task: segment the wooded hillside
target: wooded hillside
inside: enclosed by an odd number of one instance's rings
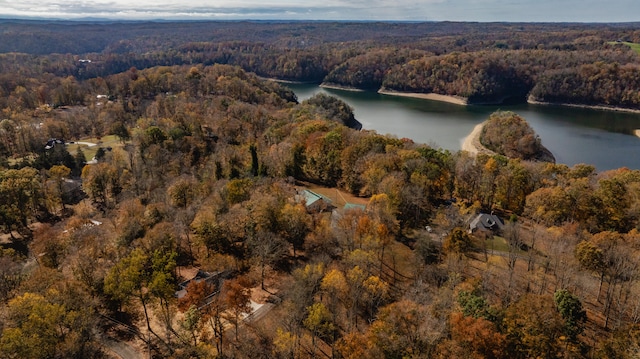
[[[464,97],[472,104],[512,102],[525,102],[529,96],[536,101],[608,106],[637,109],[640,103],[634,94],[640,91],[636,80],[640,58],[625,42],[640,42],[640,32],[636,24],[570,24],[446,23],[250,22],[163,22],[99,23],[65,22],[46,23],[4,20],[0,24],[0,68],[21,78],[48,72],[59,77],[74,76],[77,80],[104,77],[134,68],[140,70],[148,67],[216,63],[235,65],[260,76],[295,81],[312,82],[375,91],[382,88],[387,90],[450,95]],[[19,85],[28,89],[23,80],[8,77],[3,92],[8,95]],[[607,81],[607,73],[616,77],[615,81]],[[39,102],[51,100],[43,96]]]
[[[158,46],[141,52],[39,55],[11,53],[1,55],[0,85],[0,357],[59,358],[109,357],[124,347],[156,358],[454,358],[634,358],[640,345],[638,290],[640,243],[640,171],[625,168],[599,173],[590,164],[572,166],[507,157],[455,153],[360,129],[349,106],[336,98],[320,95],[300,103],[288,88],[217,59],[227,56],[248,59],[266,49],[275,55],[289,24],[275,24],[271,35],[281,40],[262,43],[190,44],[192,52]],[[388,51],[394,32],[335,47],[328,43],[344,36],[338,29],[353,26],[355,36],[365,36],[371,24],[296,24],[301,34],[326,25],[325,43],[290,48],[273,65],[292,74],[316,72],[296,61],[298,55],[321,60],[319,73],[345,62],[345,74],[360,60],[382,71],[401,64],[373,66],[379,61],[395,61]],[[488,36],[468,35],[468,44],[477,54],[438,54],[439,63],[419,57],[438,49],[397,50],[410,63],[450,71],[458,63],[474,64],[475,55],[488,59],[487,69],[504,65],[498,55],[475,47],[520,24],[418,24],[412,31],[431,31],[445,40],[466,29],[485,29]],[[576,41],[575,33],[595,35],[588,25],[521,25],[521,31],[553,29],[538,36],[551,42]],[[505,60],[522,58],[535,69],[534,55],[552,63],[554,50],[499,50]],[[594,50],[597,39],[579,41],[595,59],[606,54],[631,62],[636,55],[621,48]],[[633,37],[637,33],[622,26],[593,25],[604,34]],[[364,54],[378,42],[387,44],[370,57]],[[414,33],[414,43],[429,43],[427,36]],[[409,24],[384,24],[398,33]],[[532,70],[526,74],[531,81],[545,76]],[[587,61],[573,59],[575,66],[590,66]],[[517,35],[518,41],[535,41],[530,37]]]

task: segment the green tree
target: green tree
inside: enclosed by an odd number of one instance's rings
[[[184,316],[180,323],[180,325],[184,330],[190,334],[193,340],[193,344],[195,347],[198,343],[197,336],[197,332],[202,329],[202,317],[198,309],[195,305],[191,305],[187,311],[185,311]]]
[[[173,277],[176,264],[175,260],[176,254],[172,252],[162,252],[157,250],[149,255],[141,248],[136,248],[114,265],[107,273],[104,280],[104,291],[121,306],[131,298],[138,299],[143,308],[148,331],[157,336],[151,327],[150,319],[148,308],[151,298],[159,299],[166,319],[166,326],[170,325],[168,303],[171,298],[173,298],[175,278]]]
[[[222,254],[228,254],[232,255],[236,254],[232,240],[229,237],[228,230],[219,223],[214,220],[201,220],[196,223],[192,224],[192,227],[196,236],[199,240],[207,249],[207,257],[211,251]]]
[[[38,172],[33,168],[29,167],[25,167],[17,170],[11,169],[4,171],[0,170],[0,224],[4,226],[5,232],[11,233],[14,229],[23,230],[28,229],[28,225],[42,205],[40,202],[43,197]]]
[[[57,347],[64,337],[65,307],[59,304],[50,303],[41,295],[30,293],[25,294],[10,301],[9,306],[11,315],[10,319],[15,325],[4,329],[0,341],[0,347],[5,355],[26,358],[47,358],[54,357],[58,351]],[[62,328],[58,327],[62,323]]]
[[[116,135],[120,140],[122,142],[129,141],[127,140],[131,139],[131,135],[127,127],[124,122],[119,121],[113,124],[111,130],[111,134]]]
[[[258,175],[259,169],[259,161],[258,156],[257,147],[255,144],[251,144],[249,147],[251,158],[251,175],[255,177],[256,176]]]
[[[554,293],[554,300],[559,311],[565,321],[565,329],[566,333],[570,339],[575,341],[577,336],[578,335],[583,332],[585,323],[587,319],[586,311],[584,310],[581,302],[577,296],[565,289],[560,289]]]
[[[144,289],[144,278],[146,274],[146,267],[149,259],[144,250],[140,248],[135,248],[128,256],[123,258],[111,268],[105,277],[104,282],[104,292],[119,303],[120,307],[128,301],[132,297],[138,297],[141,301],[146,313],[146,305],[148,297],[148,293]]]

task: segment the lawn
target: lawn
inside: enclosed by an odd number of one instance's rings
[[[76,141],[67,145],[67,150],[70,154],[75,155],[79,147],[81,149],[87,161],[91,160],[95,155],[97,151],[100,147],[105,148],[110,147],[112,148],[121,147],[123,144],[116,135],[110,135],[99,138],[87,138]],[[91,146],[83,143],[89,143],[96,144],[95,146]]]
[[[483,244],[481,240],[478,244],[480,246],[479,250],[484,248],[481,246],[486,246],[485,248],[491,253],[495,252],[499,252],[506,253],[510,252],[510,247],[506,239],[500,236],[493,236],[493,237],[484,241]],[[528,251],[521,249],[517,249],[517,253],[520,255],[524,255]]]
[[[608,44],[612,45],[623,44],[628,46],[637,53],[640,54],[640,44],[629,42],[609,42]]]
[[[507,243],[505,238],[498,236],[493,236],[493,238],[489,239],[486,240],[486,245],[489,250],[491,250],[501,252],[509,252],[509,246]]]

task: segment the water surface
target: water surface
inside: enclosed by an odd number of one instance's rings
[[[634,131],[640,128],[640,114],[564,107],[523,104],[502,106],[462,106],[428,100],[399,97],[367,92],[354,92],[320,88],[316,85],[302,84],[288,84],[301,101],[321,92],[336,96],[348,103],[354,110],[355,117],[363,124],[363,129],[374,130],[379,133],[409,138],[417,142],[454,151],[460,150],[462,141],[472,130],[475,125],[487,119],[491,113],[497,110],[513,111],[525,118],[540,137],[544,146],[554,154],[558,163],[564,163],[571,166],[580,162],[595,165],[600,171],[622,167],[640,170],[640,138],[634,135]]]

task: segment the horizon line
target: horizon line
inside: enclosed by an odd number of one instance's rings
[[[0,21],[21,21],[44,22],[56,22],[95,23],[101,22],[124,23],[159,22],[165,23],[178,22],[204,23],[209,22],[268,22],[293,23],[297,22],[302,23],[308,22],[345,23],[406,23],[410,24],[427,23],[468,23],[491,24],[596,24],[600,25],[613,24],[640,24],[640,20],[636,21],[520,21],[498,20],[485,21],[481,20],[412,20],[408,19],[404,20],[400,19],[353,19],[349,20],[343,19],[272,19],[250,18],[224,19],[174,19],[158,18],[120,19],[105,17],[88,17],[71,18],[53,17],[49,18],[45,17],[31,17],[27,16],[21,17],[8,16],[0,15]]]

